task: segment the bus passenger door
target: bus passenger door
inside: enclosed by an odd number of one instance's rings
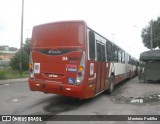
[[[96,74],[97,72],[96,87],[96,94],[104,90],[105,86],[105,76],[106,66],[105,59],[106,61],[105,56],[105,45],[102,43],[98,41],[97,42],[97,46],[96,44],[97,48],[96,51],[97,49],[97,70]]]

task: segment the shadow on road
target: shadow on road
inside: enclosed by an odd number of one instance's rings
[[[99,99],[103,96],[107,94],[103,93],[93,98],[88,99],[84,100],[82,100],[70,97],[63,96],[57,95],[51,98],[51,99],[47,101],[48,103],[49,104],[43,107],[44,111],[49,112],[47,113],[55,115],[62,112],[75,110],[79,108],[80,106],[91,103],[98,100]]]
[[[47,113],[55,115],[60,113],[62,112],[75,110],[79,108],[81,106],[86,105],[84,104],[89,104],[93,102],[95,102],[99,99],[101,99],[101,97],[109,95],[107,96],[111,96],[105,92],[103,93],[102,93],[95,97],[88,99],[84,100],[80,100],[75,98],[63,96],[58,95],[54,96],[47,100],[47,102],[48,104],[43,108],[46,113],[47,111]],[[119,84],[117,86],[116,84],[115,91],[119,90],[117,91],[120,92],[119,89],[122,89],[119,87],[121,87],[127,83],[129,81],[127,80],[124,81]]]

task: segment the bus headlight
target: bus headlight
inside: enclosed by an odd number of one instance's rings
[[[82,82],[85,76],[85,53],[83,50],[83,54],[82,57],[78,71],[76,79],[76,83],[74,84],[79,85],[82,83]]]
[[[33,66],[32,57],[32,53],[30,51],[29,62],[29,74],[31,79],[34,79],[34,73]]]

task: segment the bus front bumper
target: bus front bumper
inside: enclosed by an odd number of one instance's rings
[[[82,93],[84,93],[81,89],[83,88],[80,86],[70,85],[59,83],[50,82],[44,81],[46,82],[34,80],[29,79],[29,86],[31,91],[39,91],[43,92],[48,93],[58,94],[66,96],[76,97],[80,99],[83,99],[84,98],[84,94]]]

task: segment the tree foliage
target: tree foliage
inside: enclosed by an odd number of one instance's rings
[[[11,60],[10,64],[13,70],[19,70],[20,58],[19,60],[20,56],[20,49]],[[24,71],[28,70],[29,56],[25,50],[23,48],[22,62],[22,67],[23,71]]]
[[[5,47],[4,46],[0,46],[0,50],[3,51],[5,50]]]
[[[142,31],[141,36],[145,47],[149,48],[150,49],[151,48],[150,44],[151,38],[151,21],[152,21],[152,37],[153,41],[152,39],[153,43],[153,48],[157,48],[156,47],[160,48],[160,17],[158,17],[157,20],[153,20],[152,19],[149,23],[149,25],[142,29]]]
[[[23,50],[27,52],[27,54],[30,54],[30,49],[31,39],[29,38],[27,38],[23,47],[25,49]]]
[[[9,47],[9,51],[14,51],[19,50],[17,48],[13,47]]]
[[[30,47],[31,40],[27,38],[25,43],[23,47],[22,48],[22,70],[24,71],[28,70],[29,59]],[[11,60],[10,64],[13,70],[19,70],[20,58],[20,54],[21,50],[19,50]]]

